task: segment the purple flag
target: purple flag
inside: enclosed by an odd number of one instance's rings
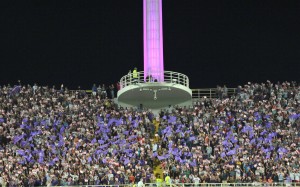
[[[224,158],[226,156],[225,152],[222,152],[220,156],[222,157],[220,158]]]
[[[21,144],[20,142],[21,147],[25,147],[28,143],[27,141],[21,141]]]
[[[266,156],[266,159],[270,159],[271,152],[268,152]]]
[[[197,165],[195,160],[191,162],[190,161],[190,165],[193,167],[196,167]]]
[[[222,142],[223,146],[228,146],[228,142],[229,141],[225,140]]]
[[[97,142],[96,138],[95,138],[90,142],[93,144]]]
[[[20,93],[21,89],[21,86],[17,85],[19,86],[13,86],[15,87],[11,89],[10,94],[10,95],[14,95]]]
[[[237,143],[239,141],[234,138],[236,137],[232,137],[231,140],[232,143]]]
[[[110,119],[107,125],[110,126],[111,126],[111,124],[115,122],[115,121],[114,117],[113,119]]]
[[[270,151],[267,147],[266,149],[262,148],[262,150],[265,154],[266,153]]]
[[[116,126],[120,126],[122,123],[122,119],[118,120],[115,121],[116,125]]]
[[[23,150],[17,150],[17,154],[22,155],[20,156],[24,156],[25,155],[25,151]]]
[[[53,160],[54,162],[59,161],[58,157],[55,157]]]
[[[299,117],[300,113],[299,115],[295,114],[291,115],[288,117],[295,120]]]
[[[118,139],[119,137],[119,135],[115,136],[114,135],[114,139]]]
[[[253,131],[250,131],[249,136],[250,140],[251,139],[255,136],[254,135]]]
[[[63,134],[65,130],[65,127],[63,125],[60,129],[60,134]]]
[[[262,135],[262,136],[268,132],[265,130],[261,132],[260,135]]]
[[[133,151],[130,149],[125,149],[124,152],[128,154]]]
[[[176,122],[176,117],[174,116],[170,116],[169,121],[168,119],[168,123],[171,123]]]
[[[119,144],[122,145],[126,144],[126,140],[122,139],[124,140],[120,140]]]
[[[134,122],[134,126],[133,124],[134,128],[136,128],[138,127],[138,123],[136,119]]]
[[[256,140],[255,138],[251,140],[250,143],[251,144],[253,144],[251,145],[255,144]]]
[[[132,153],[128,154],[129,157],[131,158],[135,155]]]
[[[39,157],[38,161],[41,165],[44,161],[44,158],[43,157]]]
[[[62,147],[64,145],[64,141],[65,140],[61,139],[58,144],[59,147]]]
[[[178,155],[178,152],[174,150],[171,152],[173,155]]]
[[[236,154],[236,150],[234,149],[232,150],[230,150],[227,154],[228,156],[235,155]]]
[[[280,153],[287,153],[288,151],[286,148],[280,147],[277,152]]]
[[[181,133],[182,132],[179,128],[178,130],[177,128],[176,133]]]
[[[51,166],[52,166],[56,163],[54,161],[50,161],[48,164]]]
[[[23,139],[24,135],[19,135],[21,136],[15,136],[14,139],[14,144],[15,144],[22,139]]]
[[[23,129],[27,127],[26,126],[25,124],[21,124],[20,127],[21,128]]]
[[[41,123],[41,125],[45,125],[46,124],[46,120],[42,120]]]
[[[177,157],[176,155],[175,160],[180,162],[181,160],[181,159],[178,155]]]
[[[28,118],[23,118],[22,122],[27,123],[28,122]]]
[[[37,135],[41,133],[41,131],[33,131],[35,132],[31,132],[30,134],[32,137]]]
[[[270,132],[269,136],[272,137],[272,138],[277,136],[277,133],[275,132],[271,133]]]
[[[261,142],[262,140],[263,142],[263,138],[262,137],[258,137],[257,140]]]
[[[115,149],[114,148],[113,153],[114,155],[119,151]]]

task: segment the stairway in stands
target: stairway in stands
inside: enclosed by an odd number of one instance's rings
[[[159,175],[161,180],[162,178],[163,180],[164,175],[163,177],[163,170],[161,166],[161,162],[156,158],[154,161],[154,167],[153,165],[154,169],[153,167],[154,176],[157,177]],[[158,134],[159,122],[155,120],[152,122],[154,122],[155,128],[155,134]],[[155,135],[153,143],[155,143],[159,142],[159,138],[160,137],[156,136]]]

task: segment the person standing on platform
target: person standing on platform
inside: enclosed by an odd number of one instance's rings
[[[101,93],[102,91],[101,95],[101,99],[105,99],[107,96],[106,88],[104,84],[102,85],[102,89]]]
[[[97,93],[100,98],[101,98],[101,91],[102,89],[100,83],[99,86],[97,88]]]
[[[93,84],[92,91],[92,95],[95,97],[97,93],[97,89],[96,84]]]
[[[116,84],[117,91],[119,91],[121,87],[119,80]]]
[[[110,85],[112,86],[109,86],[110,93],[111,97],[111,99],[114,99],[114,94],[115,96],[114,92],[114,88],[115,89],[113,84]]]
[[[138,75],[137,68],[135,67],[132,74],[133,78],[133,82],[135,85],[138,81]]]

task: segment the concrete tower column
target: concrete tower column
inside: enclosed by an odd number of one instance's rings
[[[162,16],[162,0],[144,0],[143,3],[144,32],[144,77],[151,76],[159,82],[164,82],[164,73],[163,50],[163,39]]]

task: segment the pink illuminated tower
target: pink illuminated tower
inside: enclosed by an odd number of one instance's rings
[[[159,82],[163,82],[164,76],[164,72],[163,49],[163,39],[162,16],[162,0],[143,0],[143,14],[144,22],[143,20],[144,28],[144,77],[151,76]]]
[[[192,106],[192,91],[189,87],[189,78],[185,75],[181,73],[169,71],[164,71],[163,40],[162,11],[162,0],[143,0],[143,7],[144,55],[144,72],[131,73],[123,76],[120,80],[120,89],[118,92],[118,105],[124,107],[143,107],[151,109],[158,114],[161,109],[171,106]]]

